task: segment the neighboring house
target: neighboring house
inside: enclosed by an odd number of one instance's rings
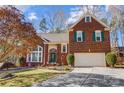
[[[31,54],[27,56],[27,63],[31,65],[37,64],[48,65],[58,65],[67,64],[66,59],[67,54],[74,54],[75,57],[74,66],[106,66],[105,55],[108,52],[110,52],[110,40],[109,31],[110,31],[109,27],[99,20],[94,16],[90,14],[86,14],[78,20],[66,33],[60,33],[52,34],[54,33],[40,34],[39,35],[44,41],[42,46],[38,46],[38,49],[35,49]]]

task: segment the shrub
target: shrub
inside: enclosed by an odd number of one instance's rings
[[[24,57],[20,57],[19,60],[21,66],[24,66],[25,64],[25,58]]]
[[[25,58],[24,57],[20,57],[16,63],[16,66],[20,66],[18,67],[23,66],[25,65]]]
[[[107,53],[106,58],[106,60],[108,64],[109,65],[113,67],[114,67],[115,63],[116,63],[117,59],[115,54],[110,52],[111,53]]]
[[[71,67],[74,63],[74,55],[72,54],[68,54],[66,59],[67,59],[68,66],[69,65],[71,65]]]
[[[4,64],[0,66],[0,69],[3,69],[14,68],[16,67],[15,64],[14,64],[10,62],[4,62],[6,63],[2,63]]]

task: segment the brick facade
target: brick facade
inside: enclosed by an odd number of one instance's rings
[[[44,50],[45,54],[44,52],[45,57],[44,55],[45,59],[44,62],[45,64],[43,65],[47,65],[48,63],[48,45],[46,44],[44,44]]]
[[[67,65],[66,57],[68,53],[68,43],[67,46],[67,53],[61,53],[61,49],[59,53],[60,55],[59,60],[62,60],[60,62],[61,66],[62,64],[66,65]],[[60,48],[61,48],[61,47],[60,46]],[[62,63],[62,62],[63,62],[64,63]]]
[[[66,57],[68,53],[69,52],[65,53],[61,53],[61,44],[55,44],[57,48],[56,51],[57,49],[57,53],[56,57],[57,55],[57,60],[55,64],[50,64],[49,61],[49,56],[50,54],[48,48],[49,44],[45,44],[45,61],[44,59],[45,63],[45,66],[53,66],[57,65],[58,66],[63,65],[61,64],[67,65]],[[63,63],[62,64],[62,62],[63,62]]]
[[[34,65],[51,66],[58,65],[58,66],[63,64],[66,65],[67,65],[66,57],[68,53],[74,54],[75,53],[105,53],[110,52],[110,40],[109,31],[107,31],[105,30],[105,26],[104,26],[96,20],[93,18],[90,19],[93,21],[89,22],[85,22],[85,19],[84,18],[78,22],[75,26],[70,29],[72,30],[68,32],[69,38],[69,42],[67,44],[67,53],[62,53],[61,50],[61,44],[63,43],[51,44],[53,43],[48,44],[50,43],[46,43],[44,44],[43,40],[41,45],[43,48],[43,56],[42,63],[34,62],[28,62],[29,64]],[[103,32],[104,32],[104,41],[98,42],[93,41],[92,35],[95,30],[99,30]],[[54,64],[50,64],[49,61],[50,52],[49,47],[52,45],[54,45],[56,50],[56,57],[57,55],[56,63]],[[82,42],[75,42],[74,37],[74,33],[79,30],[85,32],[85,40]]]
[[[69,34],[69,45],[70,53],[83,52],[104,52],[106,53],[110,51],[110,44],[109,31],[105,31],[104,29],[105,27],[103,26],[94,19],[92,17],[92,22],[87,22],[86,24],[84,20],[86,19],[83,19],[76,25],[72,28],[73,30],[74,31],[70,31]],[[92,35],[95,30],[102,30],[100,31],[104,32],[104,41],[102,42],[96,42],[92,40]],[[74,39],[74,32],[79,30],[84,31],[85,33],[85,41],[83,42],[75,42]]]

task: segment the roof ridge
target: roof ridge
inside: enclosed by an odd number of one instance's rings
[[[39,34],[59,34],[68,33],[66,32],[63,32],[59,33],[36,33]]]
[[[108,25],[103,22],[93,14],[92,14],[88,12],[89,13],[86,13],[81,16],[80,17],[70,28],[71,29],[72,28],[77,24],[84,18],[86,17],[84,16],[91,16],[92,17],[98,22],[102,25],[106,27],[106,28],[110,28]]]

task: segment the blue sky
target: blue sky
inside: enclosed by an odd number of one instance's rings
[[[52,11],[63,10],[65,13],[66,14],[68,15],[73,11],[71,10],[80,6],[73,5],[65,6],[60,6],[59,5],[57,6],[58,5],[54,6],[50,5],[52,6],[42,5],[31,5],[29,6],[15,6],[22,11],[23,11],[25,17],[27,21],[31,22],[31,24],[32,22],[34,26],[37,30],[39,33],[39,24],[42,17],[45,13],[51,13]]]
[[[38,32],[40,32],[39,27],[39,25],[40,21],[44,14],[48,13],[52,13],[53,11],[62,10],[64,11],[66,15],[70,15],[68,17],[68,22],[72,22],[72,23],[76,21],[79,17],[81,15],[81,11],[79,11],[79,7],[81,6],[75,5],[54,5],[56,6],[52,5],[26,5],[28,6],[24,5],[19,5],[21,6],[16,6],[17,8],[23,12],[26,20],[32,23],[37,31]],[[107,11],[108,7],[108,6],[103,5],[101,6],[102,8],[102,14],[101,14],[104,18],[104,12]],[[119,38],[119,45],[121,46],[121,38]],[[121,36],[119,32],[118,36],[119,34],[119,37]]]
[[[28,6],[24,5],[20,5],[15,7],[17,7],[17,8],[23,12],[25,17],[27,21],[32,22],[37,30],[39,29],[39,23],[43,15],[50,12],[51,14],[52,11],[63,10],[66,15],[69,15],[70,19],[72,15],[77,14],[77,15],[80,14],[79,7],[81,6],[75,5],[54,5],[56,6],[52,5],[26,5]],[[103,6],[102,4],[102,11],[105,11],[106,7],[107,6]]]
[[[48,13],[52,13],[52,11],[63,10],[66,15],[68,15],[69,19],[68,18],[69,22],[70,22],[78,20],[76,19],[78,18],[73,19],[75,18],[72,19],[72,17],[74,17],[76,15],[81,15],[81,11],[79,11],[79,7],[81,6],[75,5],[54,5],[56,6],[52,5],[26,5],[28,6],[22,5],[23,6],[19,5],[21,6],[15,6],[23,12],[26,19],[28,21],[32,23],[33,23],[34,27],[38,30],[36,31],[39,31],[39,23],[44,14]],[[101,11],[105,11],[106,10],[106,6],[102,5],[102,7],[101,5],[102,9]]]

